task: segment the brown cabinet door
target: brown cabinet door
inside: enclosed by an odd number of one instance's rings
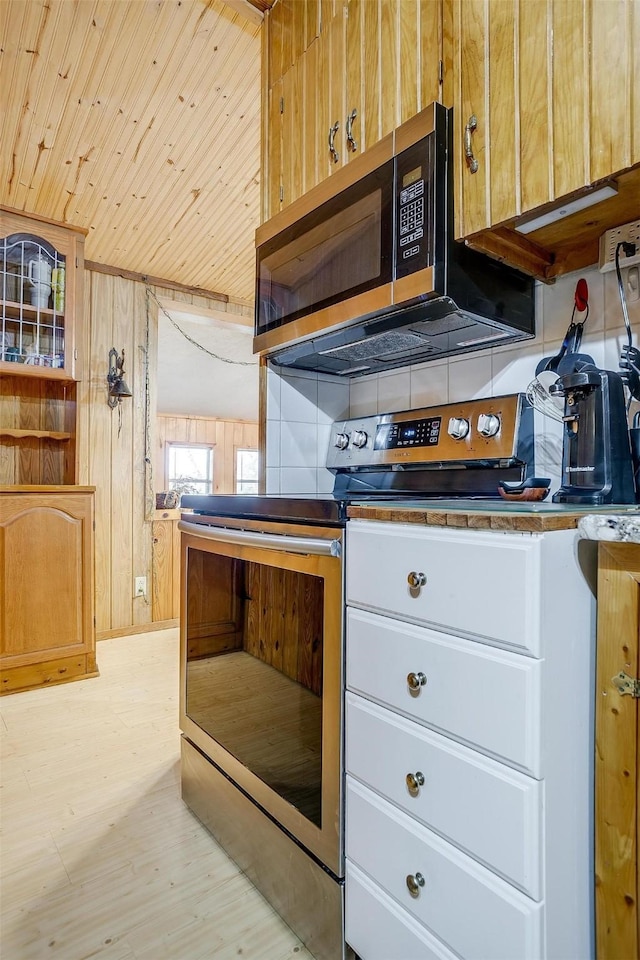
[[[269,66],[266,136],[267,173],[263,187],[263,208],[267,219],[327,177],[433,101],[441,99],[442,5],[439,0],[348,0],[344,4],[299,0],[292,5],[277,3],[269,19],[266,43]],[[351,142],[347,136],[348,117],[354,112]],[[337,124],[333,140],[334,154],[329,149],[330,130]]]
[[[626,678],[637,681],[640,676],[640,544],[600,543],[599,548],[598,589],[598,622],[596,694],[595,815],[595,851],[596,943],[598,960],[630,960],[639,956],[640,944],[638,901],[640,890],[638,850],[640,805],[639,700]]]
[[[177,528],[178,524],[177,519],[157,519],[152,523],[153,547],[152,572],[152,618],[154,622],[179,619],[180,614],[180,535]]]
[[[634,60],[638,61],[638,21],[635,0],[594,0],[590,4],[561,0],[548,4],[532,0],[445,0],[446,44],[452,48],[453,76],[448,88],[454,108],[456,189],[456,237],[467,237],[515,218],[623,170],[639,161],[638,100],[633,93]],[[475,172],[464,148],[468,143],[478,166]],[[465,128],[473,116],[477,123],[465,138]]]
[[[0,498],[0,655],[2,670],[3,690],[13,690],[88,674],[95,670],[95,653],[93,611],[93,493],[57,494],[1,493]],[[42,664],[48,664],[50,669],[40,676]]]

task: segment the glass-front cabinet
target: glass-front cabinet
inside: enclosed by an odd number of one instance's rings
[[[75,337],[78,309],[78,271],[82,266],[82,250],[84,238],[81,232],[0,209],[0,368],[7,374],[26,376],[43,376],[55,379],[76,379],[77,346]]]
[[[80,342],[84,255],[84,231],[0,207],[0,418],[0,485],[64,485],[77,483],[77,382],[81,377]]]

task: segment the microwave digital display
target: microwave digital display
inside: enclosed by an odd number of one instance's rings
[[[411,185],[422,178],[422,166],[415,168],[404,175],[402,179],[402,187],[405,188]]]

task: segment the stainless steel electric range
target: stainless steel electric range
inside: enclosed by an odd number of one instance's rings
[[[332,496],[184,496],[181,505],[195,512],[182,516],[181,673],[182,786],[184,799],[319,960],[334,960],[346,956],[343,933],[344,834],[343,813],[343,620],[345,528],[349,503],[378,499],[498,497],[498,481],[521,483],[533,475],[533,411],[522,394],[347,420],[334,424],[326,465],[336,477]]]

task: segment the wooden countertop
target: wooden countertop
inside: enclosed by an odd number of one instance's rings
[[[577,528],[580,519],[587,515],[597,513],[615,514],[638,510],[637,506],[579,507],[548,503],[532,503],[493,501],[461,501],[418,501],[351,504],[347,510],[347,516],[352,519],[406,523],[484,530],[532,532],[539,533],[550,531]]]

